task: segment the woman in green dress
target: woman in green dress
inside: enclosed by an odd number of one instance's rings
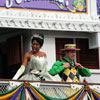
[[[47,63],[46,54],[45,52],[41,52],[40,49],[43,45],[44,41],[44,37],[43,34],[36,34],[34,35],[33,35],[31,40],[32,46],[32,50],[28,52],[24,55],[24,59],[22,64],[20,68],[19,68],[17,72],[13,78],[13,79],[18,80],[16,79],[25,80],[29,80],[42,81],[40,80],[45,81],[52,81],[54,80],[50,74],[48,73],[47,68]],[[27,65],[28,63],[29,65],[29,73],[28,73],[24,75],[20,78],[19,77],[24,73],[25,69],[25,68]]]

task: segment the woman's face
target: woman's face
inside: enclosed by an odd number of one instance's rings
[[[37,40],[34,40],[32,43],[32,52],[36,54],[37,53],[38,53],[41,47]]]

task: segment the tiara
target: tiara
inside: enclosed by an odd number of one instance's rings
[[[34,34],[31,36],[31,40],[34,36],[36,38],[45,39],[40,35],[42,34]]]

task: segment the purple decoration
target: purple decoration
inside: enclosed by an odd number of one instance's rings
[[[72,12],[74,10],[76,11],[74,12],[87,13],[87,6],[86,1],[88,0],[4,0],[0,0],[0,7],[7,8],[7,9],[11,8],[24,9],[39,10],[44,10],[53,11],[68,12]],[[77,6],[80,5],[81,5],[81,7]],[[77,3],[76,1],[77,1],[79,2]],[[73,3],[74,1],[74,5]]]
[[[40,100],[37,96],[31,89],[29,86],[28,89],[31,95],[34,100]]]
[[[26,96],[25,85],[24,87],[25,99],[26,100]]]
[[[100,100],[98,96],[92,91],[93,96],[95,100]]]
[[[23,86],[21,86],[17,92],[9,99],[7,100],[16,100],[19,95],[21,92],[23,88]]]
[[[100,15],[100,0],[97,0],[97,14]]]
[[[76,100],[80,100],[80,99],[85,91],[85,89],[83,89],[75,99]]]

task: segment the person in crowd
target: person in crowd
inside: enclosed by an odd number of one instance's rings
[[[51,76],[47,70],[47,57],[45,52],[41,52],[40,50],[43,45],[44,41],[44,35],[42,34],[33,34],[32,39],[31,37],[32,50],[26,53],[24,56],[23,62],[21,66],[16,73],[13,78],[15,80],[19,79],[22,80],[28,80],[43,81],[54,81],[53,77]],[[29,64],[29,73],[28,73],[24,75],[22,75],[25,71],[25,66],[26,68],[27,64]]]
[[[52,76],[54,76],[58,74],[59,74],[60,77],[62,81],[67,82],[80,82],[80,77],[79,79],[80,74],[82,76],[88,77],[91,76],[91,73],[89,69],[87,68],[86,68],[79,63],[75,62],[74,57],[75,59],[76,51],[81,49],[76,48],[76,44],[65,44],[64,47],[64,49],[60,49],[64,52],[64,57],[62,57],[62,60],[59,60],[54,63],[49,72]]]

